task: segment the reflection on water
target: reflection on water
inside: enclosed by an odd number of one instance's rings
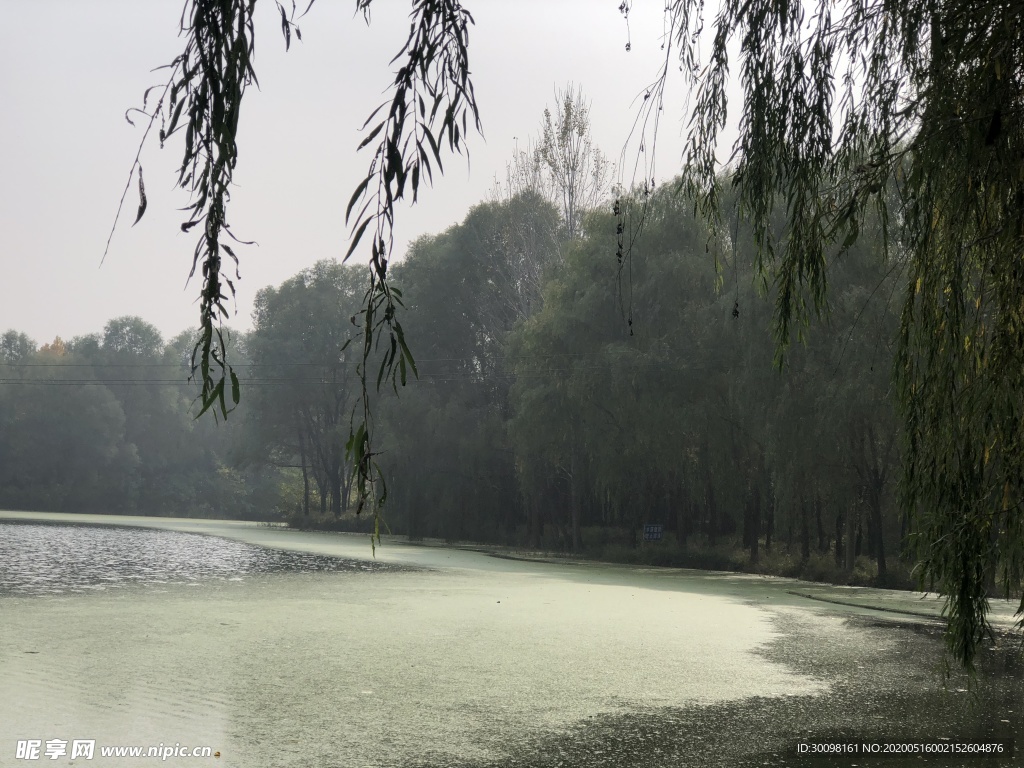
[[[0,595],[24,596],[95,591],[135,584],[185,584],[211,580],[237,580],[249,574],[285,572],[401,570],[399,566],[259,547],[216,537],[170,531],[102,526],[0,523]]]

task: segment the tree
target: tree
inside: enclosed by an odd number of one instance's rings
[[[348,509],[351,490],[349,483],[351,467],[345,456],[345,443],[358,390],[356,365],[358,356],[348,344],[356,330],[351,321],[362,296],[362,270],[325,259],[275,288],[265,288],[258,293],[254,313],[254,329],[246,342],[252,361],[252,379],[266,382],[254,394],[249,412],[246,458],[249,462],[300,468],[303,479],[303,512],[309,514],[310,476],[317,487],[321,514],[329,512],[337,518]]]
[[[155,327],[136,316],[124,316],[110,321],[105,325],[102,344],[105,351],[112,355],[127,358],[157,357],[162,352],[164,345],[161,334]]]
[[[210,420],[195,421],[188,413],[195,395],[181,378],[197,334],[188,330],[164,346],[156,329],[135,316],[111,319],[103,333],[77,337],[66,343],[59,337],[39,348],[14,330],[6,335],[11,347],[25,353],[3,358],[0,373],[0,503],[11,508],[185,516],[267,518],[281,505],[275,487],[277,473],[263,471],[257,476],[244,477],[227,463],[235,435]],[[242,366],[246,366],[238,344],[231,349]]]
[[[992,580],[1018,589],[1024,569],[1024,403],[1024,326],[1020,305],[1024,282],[1020,251],[1024,220],[1019,171],[1024,150],[1024,13],[1016,3],[856,0],[841,7],[819,0],[809,17],[806,3],[725,0],[715,22],[707,65],[698,56],[705,5],[695,0],[673,0],[665,9],[668,28],[664,70],[644,101],[644,126],[656,126],[669,70],[677,63],[695,91],[684,185],[710,217],[719,209],[717,148],[726,119],[730,46],[738,39],[743,100],[731,176],[759,245],[759,267],[775,288],[777,341],[781,352],[807,315],[827,308],[828,254],[852,245],[871,210],[881,221],[890,258],[906,261],[906,287],[895,376],[905,437],[904,509],[912,518],[925,582],[936,585],[948,600],[950,650],[969,666],[987,629],[986,610]],[[441,167],[441,144],[460,151],[471,119],[479,126],[468,61],[469,14],[457,0],[415,0],[409,38],[400,52],[392,99],[370,117],[364,146],[376,146],[373,160],[348,209],[355,214],[351,253],[370,231],[369,288],[362,315],[364,394],[369,356],[378,340],[385,342],[381,372],[393,378],[413,364],[387,277],[395,202]],[[215,319],[225,313],[222,261],[235,258],[226,212],[233,169],[241,99],[252,78],[253,0],[189,0],[183,17],[184,53],[171,63],[171,77],[149,116],[164,138],[187,125],[179,183],[194,194],[186,229],[201,224],[192,269],[202,268],[201,339],[195,350],[193,372],[201,380],[204,409],[217,405],[226,416],[228,387],[237,402],[238,379],[215,349]],[[371,431],[364,426],[352,440],[362,488],[372,481]],[[787,223],[780,237],[772,233],[771,218],[781,208]],[[296,21],[281,7],[282,27],[288,43]],[[889,222],[901,222],[899,242],[889,235]],[[146,207],[139,168],[140,216]],[[357,0],[357,7],[367,13],[372,0]],[[895,208],[886,201],[893,190],[899,197]]]
[[[609,191],[610,164],[599,148],[594,146],[591,131],[590,107],[581,89],[570,84],[563,89],[556,90],[556,106],[554,114],[547,106],[544,111],[539,139],[529,141],[525,150],[517,150],[507,169],[505,186],[506,194],[512,196],[529,191],[542,195],[559,209],[569,240],[576,239],[582,234],[583,215],[598,206]]]
[[[540,309],[542,280],[550,278],[561,244],[554,236],[558,212],[536,194],[528,192],[505,202],[483,204],[473,207],[462,222],[437,236],[420,238],[395,272],[404,287],[404,300],[410,327],[410,343],[419,354],[419,375],[399,397],[380,403],[381,421],[389,445],[381,465],[393,480],[389,484],[394,499],[392,523],[404,524],[411,536],[442,536],[449,539],[513,540],[520,509],[513,458],[506,435],[509,399],[508,335]]]
[[[36,343],[25,334],[12,329],[5,332],[0,338],[0,363],[9,364],[16,364],[26,359],[36,352]]]
[[[135,448],[124,440],[125,416],[116,397],[106,386],[69,386],[62,383],[61,363],[84,364],[82,358],[70,357],[49,345],[50,349],[34,352],[18,360],[3,376],[17,375],[16,382],[9,379],[0,387],[0,503],[10,508],[68,511],[126,511],[134,502],[132,487],[139,461]]]
[[[714,389],[707,376],[709,347],[701,348],[709,307],[715,300],[713,265],[705,257],[706,229],[665,189],[653,199],[634,283],[638,312],[637,335],[630,337],[619,313],[615,263],[603,258],[614,223],[611,211],[595,211],[587,218],[583,236],[569,248],[564,266],[547,282],[542,310],[516,329],[510,344],[517,378],[512,392],[513,413],[509,426],[521,481],[530,513],[530,534],[538,545],[544,526],[554,528],[573,550],[581,548],[583,527],[603,523],[636,533],[645,515],[655,514],[678,530],[685,513],[677,513],[692,487],[689,457],[696,454],[700,443],[698,421],[707,410],[704,393]]]

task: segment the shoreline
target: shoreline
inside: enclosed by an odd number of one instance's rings
[[[677,582],[672,576],[688,576],[706,582],[755,582],[762,586],[767,601],[792,603],[816,602],[849,612],[861,612],[879,618],[899,616],[903,620],[944,622],[942,598],[933,593],[808,581],[786,576],[742,572],[603,561],[521,548],[465,542],[450,543],[438,540],[408,541],[405,536],[381,535],[379,545],[371,546],[369,534],[333,531],[303,530],[273,523],[231,520],[12,511],[0,510],[0,521],[141,527],[224,537],[270,548],[289,549],[350,558],[407,564],[416,559],[425,559],[439,567],[482,567],[473,557],[490,559],[493,568],[503,561],[513,568],[516,562],[539,564],[560,569],[568,565],[572,569],[614,568],[629,572],[659,574],[667,579],[666,587]],[[1015,601],[991,600],[990,619],[993,629],[1011,633],[1017,624],[1014,614],[1018,605]],[[433,554],[420,556],[422,550]]]

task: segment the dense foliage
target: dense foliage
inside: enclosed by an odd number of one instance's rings
[[[895,278],[884,273],[880,246],[866,238],[836,267],[836,304],[831,326],[816,330],[782,375],[773,372],[768,304],[754,291],[754,234],[741,229],[721,260],[726,267],[720,276],[706,250],[708,228],[667,188],[650,197],[645,233],[637,240],[632,285],[636,307],[631,336],[618,308],[618,274],[607,248],[616,224],[611,211],[591,213],[580,240],[561,243],[558,269],[548,269],[537,309],[511,325],[494,316],[508,289],[487,276],[508,259],[479,241],[502,241],[486,229],[494,206],[477,207],[457,228],[418,243],[400,269],[424,374],[393,400],[380,405],[389,449],[382,462],[393,476],[394,499],[388,517],[391,528],[417,536],[484,539],[636,559],[726,567],[755,567],[764,556],[775,558],[772,568],[808,575],[876,574],[882,583],[904,547],[906,529],[894,502],[896,424],[887,385],[897,318],[890,304]],[[644,547],[639,537],[644,523],[661,523],[669,533],[665,542]],[[858,564],[857,555],[870,556],[875,565]]]
[[[210,422],[194,420],[190,407],[197,393],[185,381],[195,332],[184,332],[165,344],[157,329],[135,316],[112,319],[100,333],[38,346],[23,334],[7,331],[0,353],[0,505],[9,509],[186,516],[267,518],[275,514],[282,494],[281,477],[239,470],[232,458],[232,435]]]

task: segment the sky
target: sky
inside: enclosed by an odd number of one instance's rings
[[[182,0],[1,0],[4,22],[0,27],[0,239],[5,276],[0,283],[0,332],[13,328],[41,343],[100,331],[109,318],[140,315],[169,338],[198,322],[199,277],[187,282],[196,236],[179,231],[188,197],[173,185],[182,147],[172,139],[162,151],[153,140],[141,151],[149,206],[145,217],[133,227],[138,198],[133,183],[104,263],[101,259],[142,133],[142,121],[131,127],[123,117],[164,74],[152,71],[178,55],[183,44],[178,34]],[[240,249],[241,275],[229,324],[249,330],[255,294],[326,258],[341,258],[348,248],[343,209],[371,159],[370,151],[356,152],[367,115],[384,99],[393,75],[389,62],[407,35],[410,2],[376,0],[369,27],[351,0],[318,0],[300,22],[303,38],[286,53],[274,2],[258,3],[255,65],[260,87],[248,90],[242,109],[239,150],[229,221],[236,235],[259,244]],[[641,95],[661,64],[662,4],[635,1],[628,28],[615,0],[465,0],[477,23],[470,33],[469,58],[485,135],[469,135],[469,159],[446,159],[446,175],[421,192],[418,204],[396,211],[396,257],[418,236],[440,232],[463,219],[471,206],[486,199],[517,146],[538,133],[544,106],[554,106],[555,88],[576,83],[590,101],[594,142],[616,162],[628,139]],[[658,144],[657,179],[668,179],[680,168],[686,84],[679,77],[670,83]],[[351,260],[368,258],[362,245]],[[636,145],[625,151],[631,165]]]

